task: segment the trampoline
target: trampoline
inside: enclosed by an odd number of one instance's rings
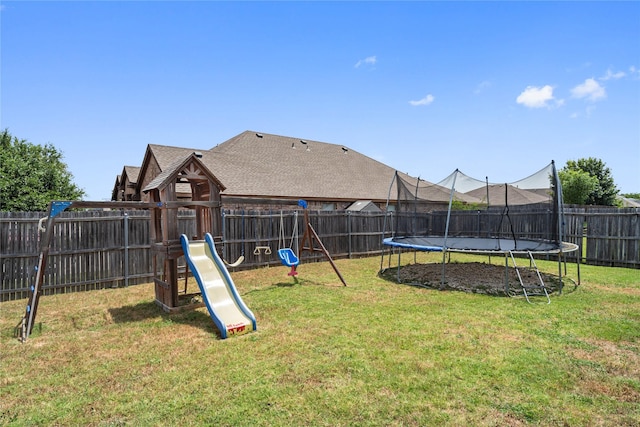
[[[548,241],[540,241],[528,239],[487,238],[473,237],[453,237],[445,238],[441,236],[408,236],[406,237],[399,237],[387,238],[383,240],[383,244],[387,246],[409,249],[420,251],[440,251],[465,252],[483,254],[500,253],[504,254],[513,253],[524,254],[528,253],[545,254],[556,254],[560,252],[569,252],[577,250],[578,246],[572,243],[564,242],[560,244]]]
[[[401,253],[409,251],[442,252],[442,266],[441,289],[445,287],[447,251],[493,256],[505,256],[505,269],[511,262],[516,270],[521,291],[526,298],[538,291],[550,300],[539,270],[535,264],[534,254],[543,254],[548,260],[552,256],[558,260],[558,276],[561,293],[563,274],[561,264],[564,260],[566,274],[566,254],[580,249],[577,244],[564,241],[564,209],[561,184],[553,160],[549,165],[524,179],[504,184],[490,184],[488,178],[484,180],[474,179],[456,170],[448,177],[436,184],[396,172],[390,187],[387,202],[388,220],[385,216],[384,232],[388,237],[384,238],[380,272],[391,268],[391,255],[397,251],[398,279],[400,283]],[[515,258],[528,258],[529,268],[533,268],[539,282],[531,284],[524,281]],[[385,251],[390,252],[388,268],[383,268]],[[506,278],[504,286],[508,294],[514,294]],[[391,200],[391,192],[395,182],[397,191],[395,200]],[[579,284],[579,257],[576,256]]]

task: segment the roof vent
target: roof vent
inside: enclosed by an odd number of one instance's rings
[[[263,134],[259,133],[256,133],[256,137],[261,138],[263,138]]]
[[[291,147],[292,149],[296,149],[295,145],[296,144],[292,142]]]
[[[343,152],[346,153],[348,152],[348,149],[346,147],[342,147]]]
[[[303,140],[300,140],[301,143],[305,145],[307,144],[307,141]]]
[[[201,152],[197,151],[196,150],[193,154],[198,158],[202,158],[202,156],[203,156]]]

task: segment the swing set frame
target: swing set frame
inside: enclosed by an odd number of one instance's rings
[[[304,219],[305,229],[298,247],[298,255],[306,251],[313,253],[320,252],[326,257],[333,269],[344,286],[348,286],[334,261],[311,224],[308,212],[306,200],[299,200],[298,205],[302,207],[304,212]],[[288,275],[294,277],[298,274],[296,268],[299,263],[299,259],[295,255],[290,247],[288,248],[282,248],[278,250],[278,254],[283,264],[292,268]],[[296,225],[290,246],[293,244],[293,239],[297,230],[297,216],[296,219]],[[283,229],[281,226],[281,234],[284,241]]]

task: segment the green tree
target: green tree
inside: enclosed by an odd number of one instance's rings
[[[14,137],[6,129],[0,133],[0,211],[44,211],[51,200],[79,200],[85,195],[84,191],[73,183],[73,177],[63,160],[63,156],[53,145],[47,144],[43,146],[32,144],[25,140]]]
[[[591,193],[595,191],[598,186],[598,182],[597,178],[593,177],[586,172],[577,170],[567,170],[563,169],[558,171],[558,175],[562,184],[562,190],[564,203],[581,205],[585,204]]]
[[[616,186],[610,170],[602,160],[590,157],[576,160],[569,160],[563,170],[568,171],[584,172],[597,179],[598,183],[595,189],[590,192],[584,204],[593,205],[616,206],[617,202],[616,197],[619,191]],[[561,178],[562,185],[565,185]]]

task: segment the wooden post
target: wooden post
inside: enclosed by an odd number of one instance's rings
[[[34,326],[40,297],[42,290],[42,284],[47,263],[51,240],[54,220],[56,214],[53,210],[54,202],[49,203],[47,221],[45,230],[41,240],[41,249],[36,270],[36,276],[35,283],[29,289],[29,299],[22,322],[21,331],[21,341],[25,342],[31,333]]]
[[[326,257],[329,261],[334,270],[344,286],[348,286],[347,285],[343,277],[339,271],[336,265],[317,234],[310,223],[308,215],[308,212],[305,208],[304,212],[306,225],[304,234],[300,244],[299,253],[306,250],[313,252],[318,251],[322,252]],[[318,242],[319,248],[315,248],[313,243],[314,239]],[[308,241],[308,246],[305,246],[305,241]]]

